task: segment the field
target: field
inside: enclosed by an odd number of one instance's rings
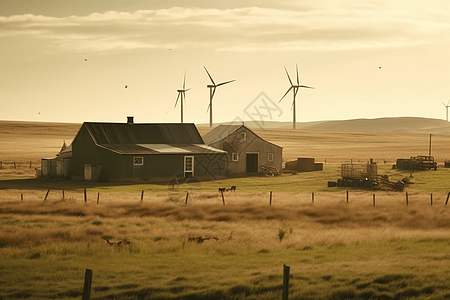
[[[450,140],[450,136],[433,136],[433,154],[439,162],[438,171],[414,172],[411,185],[403,192],[358,190],[350,188],[326,188],[326,182],[339,178],[339,163],[352,160],[366,162],[370,157],[379,162],[379,172],[397,180],[412,174],[391,169],[396,158],[428,153],[429,136],[418,134],[396,134],[292,131],[288,130],[254,130],[263,138],[283,146],[283,154],[287,161],[299,157],[315,157],[317,162],[325,162],[324,171],[274,177],[255,177],[235,178],[198,184],[198,193],[191,196],[186,204],[183,200],[186,190],[175,190],[166,185],[94,183],[34,179],[34,170],[40,158],[54,156],[59,150],[64,139],[69,144],[80,126],[74,124],[45,124],[0,122],[0,161],[6,162],[0,172],[0,299],[79,299],[82,292],[85,268],[93,269],[92,299],[281,299],[283,263],[291,267],[289,299],[450,299],[448,278],[450,271],[450,220],[445,202],[450,191],[450,170],[442,167]],[[224,193],[225,206],[216,188],[237,185],[237,191]],[[209,129],[200,127],[202,134]],[[115,244],[110,246],[104,238]]]

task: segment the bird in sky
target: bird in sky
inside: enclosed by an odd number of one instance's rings
[[[125,84],[125,88],[128,88],[127,84],[126,86]]]
[[[87,61],[86,57],[84,60]]]

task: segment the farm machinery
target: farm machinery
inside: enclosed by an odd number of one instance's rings
[[[372,162],[365,164],[353,164],[353,163],[341,165],[341,178],[337,180],[336,185],[339,187],[357,187],[371,189],[385,189],[389,190],[402,191],[405,185],[409,180],[406,178],[400,181],[394,182],[390,181],[387,175],[377,175],[377,164]]]

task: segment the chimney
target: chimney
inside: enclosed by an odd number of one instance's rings
[[[127,119],[127,124],[134,124],[134,117],[132,116],[128,116]]]

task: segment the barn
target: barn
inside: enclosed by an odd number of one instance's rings
[[[201,180],[208,180],[226,177],[226,152],[206,145],[194,124],[182,123],[167,124],[157,123],[134,123],[133,117],[129,117],[127,123],[103,123],[87,122],[83,123],[72,143],[72,178],[76,180],[129,181],[164,182],[175,176],[187,178],[192,177]]]
[[[276,173],[282,170],[282,147],[269,142],[260,137],[244,125],[220,125],[215,128],[203,136],[205,143],[212,147],[221,149],[227,152],[227,175],[232,176],[237,175],[258,173],[269,170],[276,170]]]

